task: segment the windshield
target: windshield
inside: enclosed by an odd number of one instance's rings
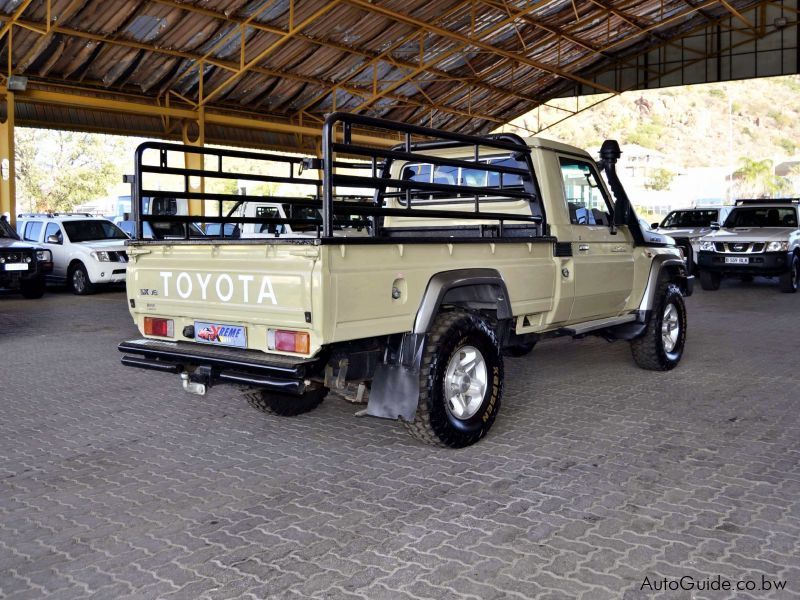
[[[0,238],[8,238],[16,240],[20,239],[16,232],[5,219],[0,219]]]
[[[718,210],[685,210],[673,211],[665,218],[660,227],[665,228],[709,228],[711,223],[718,220]]]
[[[779,208],[775,207],[750,207],[746,208],[735,208],[728,217],[724,225],[726,228],[747,227],[797,227],[797,220],[796,209],[792,207]]]
[[[100,240],[123,240],[128,239],[127,235],[115,225],[109,221],[97,219],[92,220],[84,220],[64,221],[63,224],[64,229],[70,241],[74,243],[80,242]]]

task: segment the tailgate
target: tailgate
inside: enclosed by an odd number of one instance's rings
[[[130,308],[139,329],[144,335],[144,316],[166,317],[174,319],[174,340],[191,341],[184,332],[190,326],[200,331],[210,326],[232,326],[233,337],[228,339],[193,339],[198,343],[216,343],[267,351],[267,328],[283,328],[310,331],[314,269],[319,257],[319,247],[305,244],[174,244],[132,244],[128,250],[130,261],[128,268],[127,291]],[[312,334],[312,352],[318,342]]]

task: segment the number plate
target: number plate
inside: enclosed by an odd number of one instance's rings
[[[725,257],[725,264],[749,264],[749,258],[745,257]]]
[[[27,263],[9,263],[4,265],[6,271],[27,271],[29,267]]]
[[[245,327],[217,323],[201,322],[195,322],[195,341],[199,343],[237,347],[238,348],[247,348],[246,331]]]

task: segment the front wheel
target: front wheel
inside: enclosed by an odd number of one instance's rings
[[[68,280],[72,292],[77,295],[86,295],[91,294],[95,291],[95,287],[92,283],[85,267],[82,263],[78,263],[72,267],[69,273]]]
[[[710,272],[711,271],[700,270],[700,281],[702,289],[708,291],[714,291],[719,289],[722,277],[720,273]]]
[[[428,444],[458,448],[472,445],[485,436],[494,422],[501,403],[504,371],[500,345],[493,330],[486,320],[477,315],[460,311],[442,312],[436,319],[425,347],[420,373],[420,394],[417,412],[412,422],[404,422],[406,429],[416,438]]]
[[[673,369],[679,363],[683,353],[686,338],[687,320],[685,305],[680,289],[673,283],[666,281],[659,286],[653,311],[644,334],[630,343],[634,361],[642,368],[650,370],[665,371]]]
[[[324,399],[328,392],[328,388],[320,387],[306,390],[303,395],[297,396],[262,390],[249,390],[245,392],[245,397],[251,406],[264,413],[282,416],[294,416],[309,412],[318,406]]]
[[[800,260],[797,255],[793,255],[792,259],[789,271],[788,271],[780,276],[780,288],[783,293],[796,293],[800,284]]]

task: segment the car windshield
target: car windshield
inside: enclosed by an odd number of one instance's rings
[[[792,207],[747,207],[747,208],[735,208],[728,217],[724,225],[726,228],[747,227],[797,227],[797,220],[796,209]]]
[[[0,219],[0,238],[8,238],[16,240],[20,239],[16,232],[5,219]]]
[[[664,220],[660,226],[663,228],[695,228],[710,227],[711,223],[718,220],[718,211],[711,209],[709,210],[680,210],[671,212]]]
[[[97,219],[91,220],[82,220],[64,221],[63,226],[69,240],[74,243],[80,242],[102,240],[123,240],[128,239],[127,235],[115,225],[109,221]]]

